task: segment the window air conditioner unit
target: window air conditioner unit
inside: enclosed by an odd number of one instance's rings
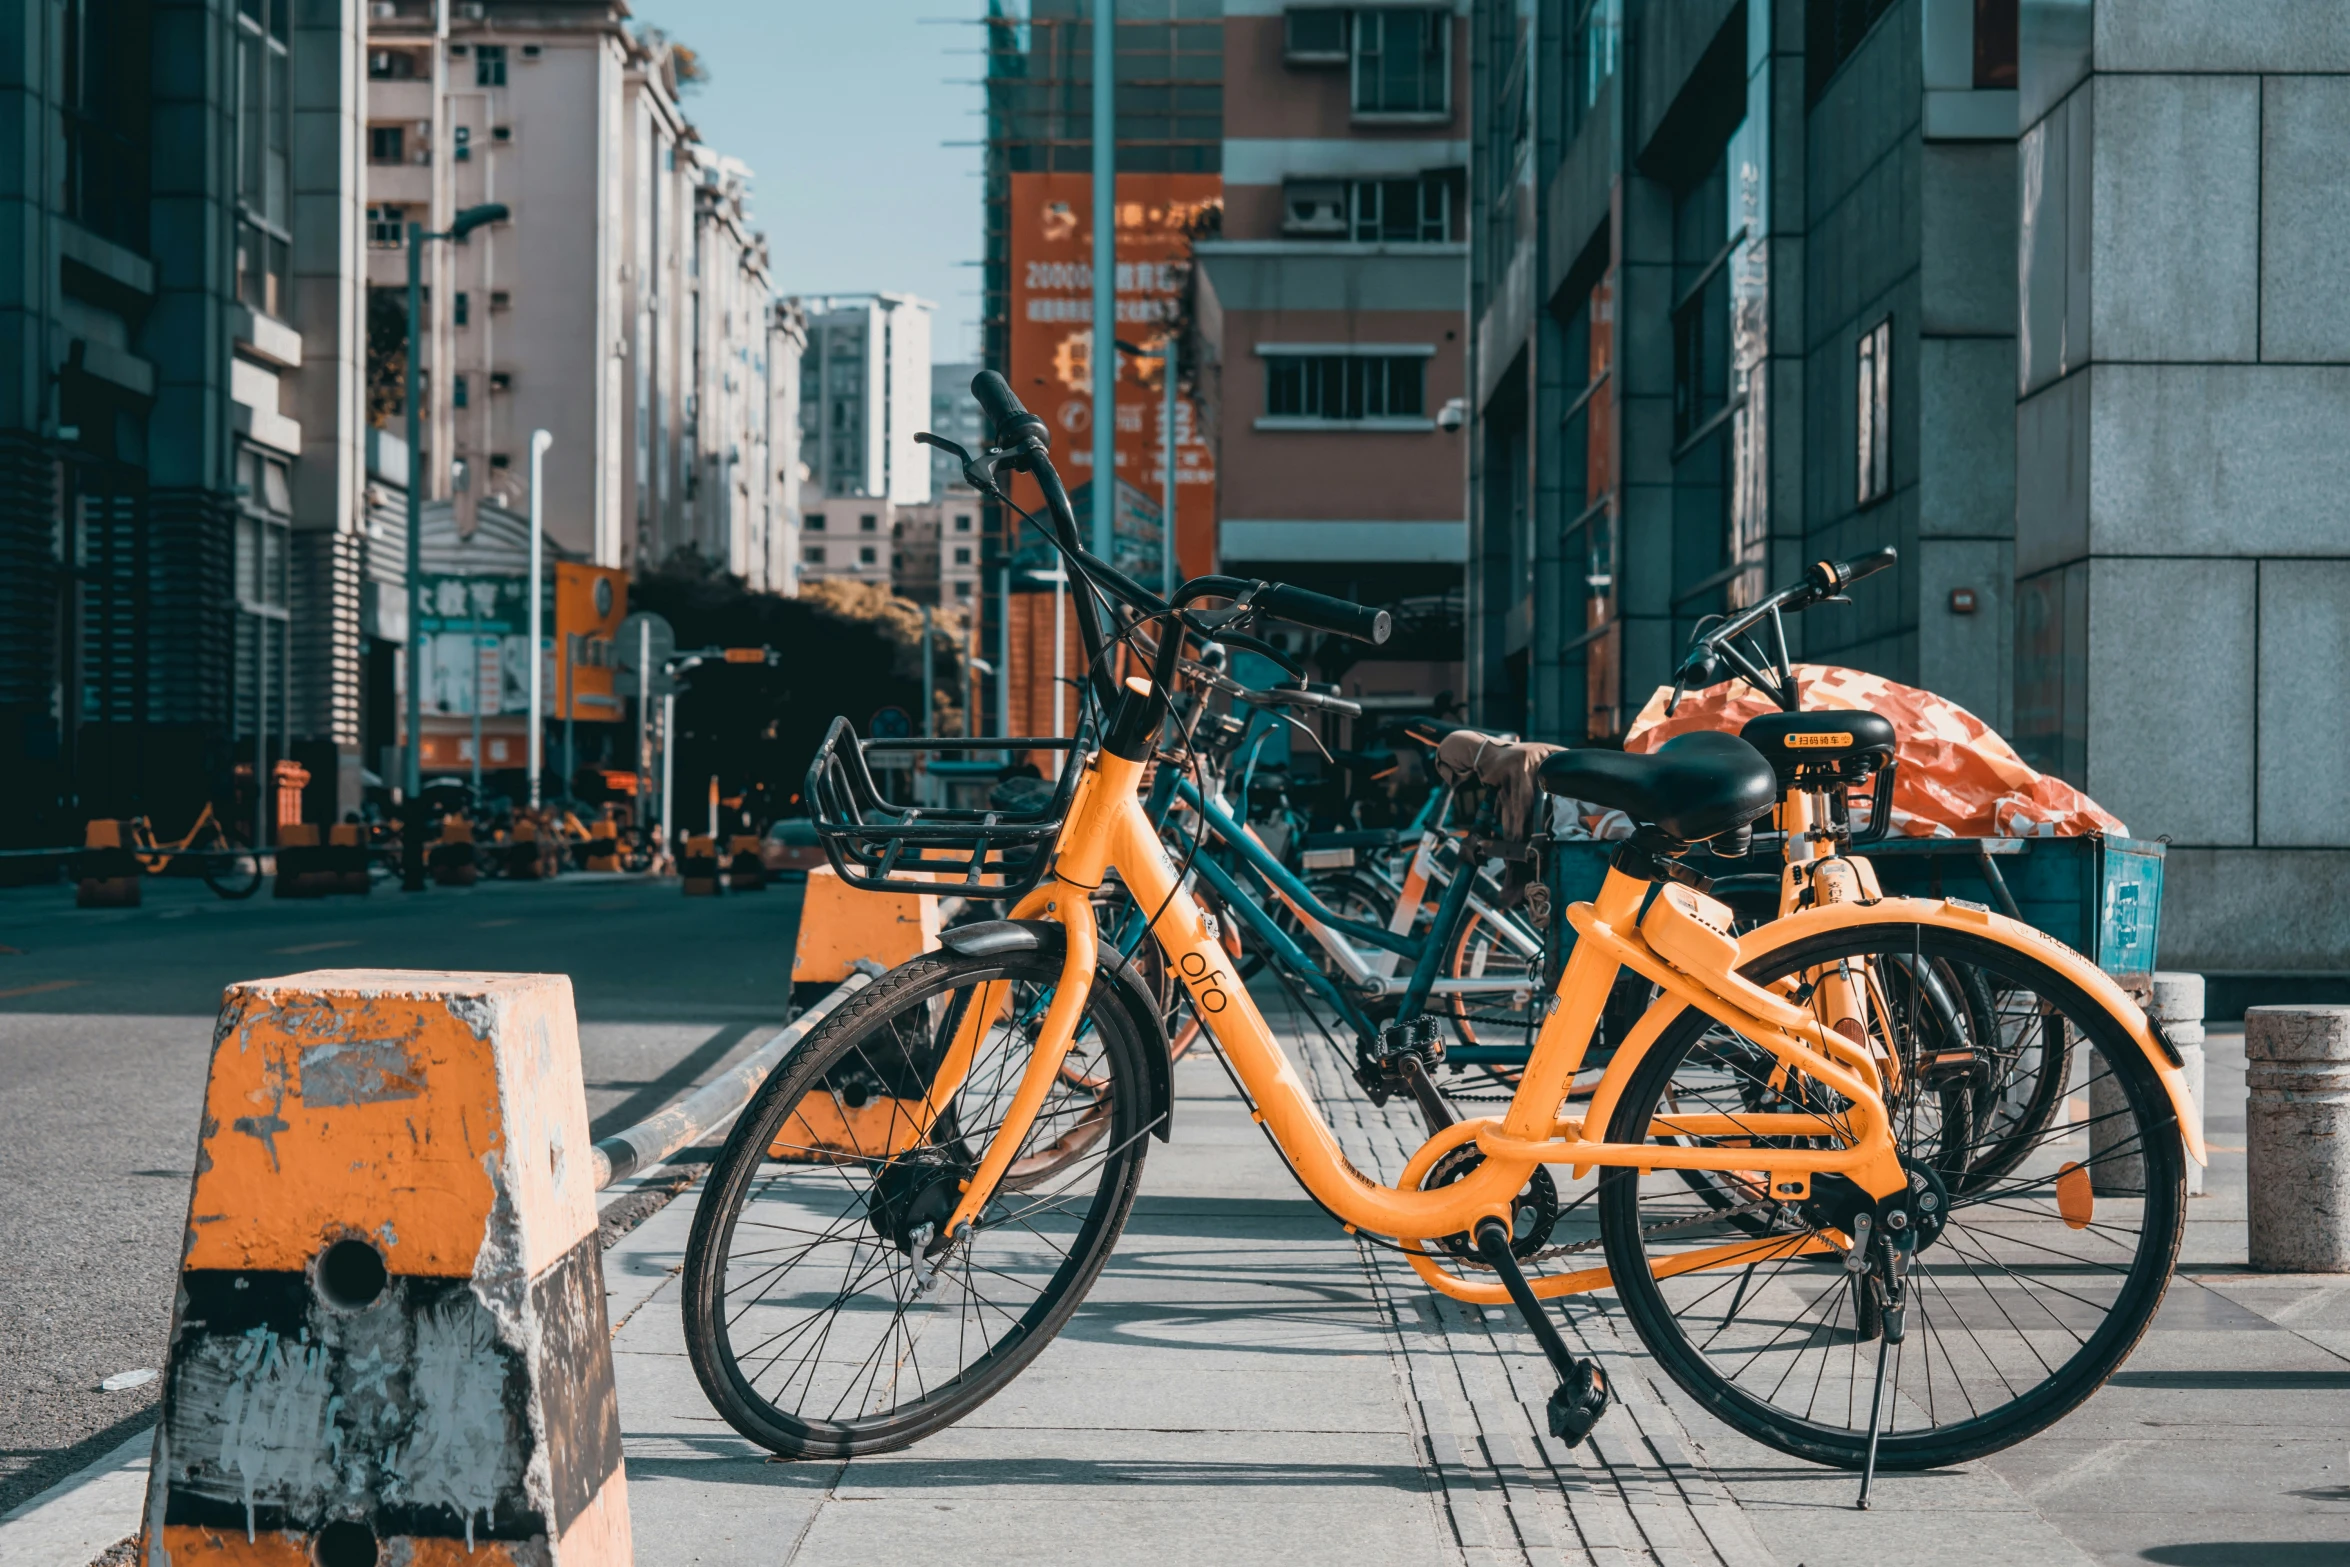
[[[369,9],[369,14],[372,20],[396,20],[396,7],[393,0],[372,0]]]
[[[1284,189],[1284,233],[1292,235],[1344,237],[1349,231],[1346,184],[1342,181],[1291,182]]]

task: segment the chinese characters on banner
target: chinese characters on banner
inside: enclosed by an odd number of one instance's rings
[[[466,577],[427,575],[423,580],[424,688],[420,697],[426,714],[472,716],[478,691],[482,715],[527,712],[527,606],[523,577]]]
[[[1083,173],[1017,173],[1011,175],[1009,382],[1024,404],[1046,421],[1052,432],[1054,456],[1083,521],[1091,515],[1093,387],[1091,176]],[[1128,174],[1116,182],[1117,323],[1122,339],[1150,353],[1161,348],[1176,318],[1186,281],[1189,225],[1222,199],[1220,175]],[[1161,553],[1161,500],[1166,447],[1164,393],[1159,362],[1120,354],[1117,395],[1115,563],[1150,584],[1158,581]],[[1192,576],[1213,569],[1215,514],[1213,457],[1188,399],[1179,398],[1175,433],[1179,573]],[[1015,546],[1017,564],[1047,567],[1039,540],[1022,539]],[[1032,482],[1022,477],[1013,493],[1025,506],[1042,504]]]

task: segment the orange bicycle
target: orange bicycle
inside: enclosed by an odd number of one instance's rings
[[[1398,1248],[1429,1287],[1467,1301],[1514,1305],[1559,1373],[1550,1430],[1579,1442],[1609,1401],[1597,1364],[1572,1354],[1545,1301],[1611,1287],[1650,1354],[1702,1405],[1749,1436],[1805,1459],[1863,1470],[1944,1465],[2002,1449],[2045,1428],[2102,1386],[2152,1321],[2180,1242],[2187,1157],[2203,1157],[2175,1050],[2107,975],[2033,929],[1962,900],[1856,899],[1815,905],[1741,933],[1682,860],[1694,844],[1743,834],[1781,798],[1770,763],[1735,735],[1690,733],[1647,755],[1574,749],[1551,759],[1545,785],[1637,821],[1594,901],[1570,909],[1577,939],[1507,1108],[1442,1127],[1385,1183],[1350,1163],[1141,803],[1145,767],[1185,765],[1167,697],[1189,639],[1244,640],[1268,617],[1376,643],[1386,614],[1275,583],[1202,576],[1164,601],[1081,548],[1042,426],[991,373],[973,382],[996,437],[964,471],[987,494],[1007,467],[1035,477],[1070,576],[1099,701],[1098,744],[1031,813],[888,808],[853,747],[808,782],[817,827],[844,876],[884,890],[975,891],[1012,901],[1011,919],[959,928],[843,1005],[778,1068],[736,1124],[697,1210],[686,1263],[687,1346],[703,1388],[734,1428],[782,1455],[839,1457],[901,1447],[958,1420],[1006,1385],[1064,1325],[1102,1269],[1133,1202],[1150,1137],[1168,1135],[1172,1090],[1162,1020],[1173,1002],[1096,934],[1094,894],[1114,878],[1147,918],[1167,984],[1179,984],[1257,1119],[1308,1194],[1365,1243]],[[1940,1045],[1925,975],[1969,964],[2011,1002],[2070,1034],[2081,1102],[1996,1179],[1962,1190],[1930,1065]],[[1659,991],[1586,1100],[1568,1098],[1614,980],[1628,968]],[[1434,1021],[1402,1018],[1379,1041],[1399,1080],[1423,1071]],[[1133,612],[1118,638],[1098,623],[1106,600]],[[1159,632],[1147,666],[1128,636],[1147,623]],[[1113,679],[1116,658],[1151,672]]]
[[[143,816],[132,819],[129,848],[147,875],[169,875],[182,860],[190,861],[205,882],[221,899],[240,900],[254,895],[262,880],[260,860],[242,836],[218,818],[212,805],[207,803],[187,833],[169,843],[157,840],[151,820]]]

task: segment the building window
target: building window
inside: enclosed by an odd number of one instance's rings
[[[469,325],[469,293],[462,291],[454,292],[452,320],[454,326],[464,327]]]
[[[475,85],[483,87],[504,87],[507,83],[507,59],[505,46],[485,44],[474,47],[475,71]]]
[[[1889,317],[1860,335],[1857,349],[1856,504],[1866,506],[1884,498],[1891,490],[1890,438],[1891,352]]]
[[[1353,15],[1353,112],[1358,116],[1442,117],[1449,115],[1449,69],[1450,15],[1447,10],[1381,8],[1358,11]]]
[[[954,519],[954,532],[968,534],[972,528],[972,517],[967,514],[957,514]]]
[[[370,125],[368,132],[368,156],[371,164],[400,164],[405,162],[405,127],[401,125]]]
[[[819,513],[811,513],[806,515],[804,522],[805,531],[825,532],[827,525],[825,514]]]
[[[401,48],[371,49],[368,53],[368,75],[371,80],[414,80],[426,74],[421,67],[421,57],[418,51]]]
[[[453,378],[452,387],[452,403],[455,408],[462,409],[469,406],[469,397],[468,376],[458,375]]]
[[[972,584],[967,581],[960,581],[954,584],[955,595],[957,599],[968,600],[972,595]]]
[[[1816,104],[1843,63],[1857,51],[1871,30],[1893,7],[1893,0],[1811,0],[1805,10],[1807,103]]]
[[[128,248],[143,252],[148,241],[151,45],[147,4],[112,0],[68,0],[62,10],[63,92],[60,106],[64,136],[64,196],[68,214],[84,226]]]
[[[826,549],[821,545],[803,546],[802,557],[803,564],[822,566],[826,560]]]
[[[1400,180],[1362,180],[1351,183],[1352,239],[1367,243],[1442,243],[1451,240],[1452,181],[1444,174],[1432,173]]]
[[[860,547],[859,553],[860,563],[869,567],[877,562],[877,552],[873,546]]]
[[[246,607],[282,608],[287,604],[289,548],[290,490],[288,469],[283,462],[246,449],[238,454],[237,467],[240,489],[234,566],[236,598]]]
[[[512,386],[512,374],[508,372],[492,372],[489,378],[491,391],[495,394],[509,392]]]
[[[867,533],[873,533],[877,531],[877,516],[873,514],[862,514],[859,519],[860,532]]]
[[[499,452],[490,454],[489,462],[492,470],[506,470],[511,468],[511,456],[507,453]]]
[[[367,208],[367,238],[372,248],[399,249],[405,245],[405,208],[397,205],[378,205]]]
[[[236,26],[236,72],[238,143],[236,266],[238,298],[250,308],[281,319],[288,307],[290,96],[288,38],[290,0],[240,0]]]
[[[1623,0],[1577,0],[1572,9],[1574,17],[1567,31],[1563,110],[1565,139],[1572,140],[1597,102],[1603,89],[1617,70],[1621,43]]]
[[[1266,414],[1271,417],[1343,421],[1422,417],[1424,405],[1423,386],[1426,355],[1334,354],[1267,354]]]
[[[954,564],[958,566],[969,566],[972,562],[972,551],[967,547],[959,547],[954,550]]]
[[[508,291],[496,290],[490,294],[490,307],[493,312],[501,312],[507,310],[511,307],[511,296]]]
[[[452,159],[457,162],[470,161],[470,127],[460,125],[453,127],[452,134],[453,144]]]
[[[1348,59],[1349,14],[1344,8],[1290,8],[1285,12],[1284,33],[1284,59],[1291,64],[1346,64]]]

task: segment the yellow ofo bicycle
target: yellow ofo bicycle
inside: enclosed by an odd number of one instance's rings
[[[699,1203],[685,1267],[687,1345],[702,1386],[735,1429],[786,1457],[841,1457],[900,1448],[961,1418],[1006,1385],[1062,1328],[1103,1268],[1133,1202],[1150,1138],[1168,1136],[1172,1094],[1160,995],[1143,969],[1180,986],[1288,1167],[1314,1200],[1366,1243],[1398,1247],[1434,1290],[1520,1311],[1559,1375],[1550,1429],[1578,1442],[1607,1407],[1605,1378],[1569,1351],[1545,1301],[1611,1287],[1648,1351],[1705,1409],[1779,1451],[1850,1469],[1936,1467],[2001,1449],[2046,1428],[2102,1385],[2152,1321],[2180,1242],[2186,1158],[2203,1156],[2174,1049],[2104,973],[2034,929],[1959,900],[1861,899],[1819,905],[1740,934],[1680,859],[1694,843],[1744,834],[1779,798],[1771,765],[1735,735],[1688,734],[1647,755],[1568,749],[1544,768],[1546,788],[1622,810],[1636,822],[1595,900],[1569,911],[1578,938],[1504,1112],[1455,1122],[1427,1140],[1390,1185],[1351,1165],[1139,801],[1146,768],[1185,764],[1167,700],[1187,641],[1263,647],[1251,628],[1268,618],[1377,643],[1386,615],[1281,584],[1202,576],[1164,602],[1081,548],[1043,427],[992,373],[973,382],[995,438],[965,473],[986,494],[1014,469],[1041,487],[1100,697],[1099,747],[1075,753],[1053,797],[1028,814],[899,807],[881,797],[845,724],[820,754],[807,793],[835,868],[857,885],[1009,898],[1012,919],[963,927],[844,1003],[773,1075],[737,1122]],[[2073,1040],[2069,1106],[1997,1179],[1964,1190],[1924,1068],[1941,1046],[1923,975],[1971,964],[2003,1000]],[[1588,1100],[1568,1098],[1615,976],[1627,968],[1659,990]],[[1156,961],[1139,966],[1099,940],[1095,896],[1111,884],[1147,913]],[[1387,1032],[1400,1069],[1435,1030],[1405,1019]],[[1138,665],[1136,629],[1156,630],[1150,673],[1112,680],[1115,659]],[[1133,617],[1116,639],[1099,622],[1113,601]],[[1595,1218],[1600,1245],[1553,1244]]]

